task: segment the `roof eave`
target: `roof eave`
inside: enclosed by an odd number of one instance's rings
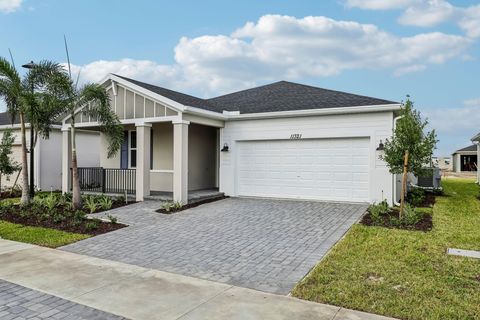
[[[401,103],[396,103],[394,104],[375,105],[361,106],[356,106],[336,108],[326,108],[318,109],[298,110],[285,111],[269,112],[256,113],[236,114],[226,114],[225,116],[227,120],[241,120],[252,119],[271,118],[294,117],[306,116],[321,115],[348,114],[361,113],[365,113],[389,111],[396,111],[401,109]]]
[[[471,141],[475,143],[476,142],[480,142],[480,133],[477,134],[470,139]]]

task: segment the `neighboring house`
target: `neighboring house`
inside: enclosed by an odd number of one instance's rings
[[[474,143],[475,147],[477,160],[480,156],[480,132],[473,137],[471,139],[472,143]],[[477,170],[477,183],[480,182],[480,170]]]
[[[189,191],[216,188],[230,196],[246,196],[358,202],[376,202],[386,199],[391,203],[394,199],[394,178],[379,156],[382,151],[381,142],[391,135],[401,105],[395,102],[283,81],[210,99],[203,99],[116,75],[111,74],[101,83],[107,88],[114,109],[125,129],[125,139],[121,149],[115,157],[107,159],[105,137],[101,134],[100,163],[102,172],[80,167],[81,186],[85,190],[100,190],[104,192],[126,192],[134,194],[139,202],[152,194],[170,192],[176,201],[187,202]],[[69,138],[69,116],[63,120],[63,172],[70,171]],[[98,123],[80,112],[76,117],[76,127],[98,131]],[[63,191],[70,190],[69,176],[64,174]]]
[[[34,149],[34,178],[35,186],[41,190],[61,190],[62,172],[62,136],[61,131],[62,125],[59,123],[53,126],[48,140],[38,137],[36,145]],[[83,131],[79,134],[78,143],[80,152],[79,161],[82,166],[94,166],[98,167],[100,163],[98,151],[100,144],[100,138],[98,132],[92,131]],[[6,128],[12,128],[15,138],[14,144],[12,150],[12,159],[21,165],[21,143],[20,124],[18,119],[15,119],[12,124],[12,119],[8,112],[2,112],[0,115],[0,139]],[[15,173],[6,179],[2,179],[2,187],[9,187],[14,184],[18,173]],[[27,122],[26,127],[27,150],[29,151],[30,143],[30,134],[29,125]],[[28,152],[27,159],[30,171],[30,153]],[[17,185],[21,187],[21,174],[18,178]]]
[[[456,151],[452,154],[453,164],[453,172],[473,171],[477,171],[477,145],[474,144]]]

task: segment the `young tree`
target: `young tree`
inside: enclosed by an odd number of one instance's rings
[[[57,91],[57,97],[63,100],[65,114],[70,115],[69,122],[71,137],[72,173],[72,200],[74,208],[81,208],[82,204],[78,171],[75,118],[80,112],[92,118],[96,119],[102,132],[106,135],[108,143],[108,157],[113,157],[119,150],[123,140],[123,128],[117,116],[111,108],[108,94],[105,88],[97,84],[86,84],[80,88],[73,82],[70,76],[64,74],[55,76],[49,81],[53,91]]]
[[[12,174],[20,169],[19,165],[14,161],[10,157],[12,153],[12,146],[14,142],[15,138],[12,133],[12,129],[8,128],[9,129],[4,130],[2,138],[0,142],[0,192],[2,189],[2,176],[5,175],[7,176]]]
[[[39,103],[37,99],[40,97],[45,97],[46,91],[40,95],[34,90],[40,86],[37,81],[43,81],[62,70],[60,65],[46,61],[40,63],[34,66],[34,68],[30,69],[26,76],[22,79],[20,75],[13,64],[9,62],[4,58],[0,56],[0,96],[6,101],[7,109],[12,118],[12,122],[18,116],[20,120],[21,134],[21,152],[22,158],[21,163],[22,185],[22,190],[21,203],[24,204],[30,202],[30,197],[29,188],[26,137],[26,127],[27,115],[29,115],[32,107]],[[37,76],[31,76],[34,72]]]
[[[386,139],[383,156],[381,158],[386,162],[390,172],[393,174],[403,174],[402,179],[402,187],[400,213],[401,216],[403,213],[405,199],[407,174],[409,172],[418,176],[427,174],[431,174],[425,167],[429,163],[437,142],[435,130],[424,132],[428,124],[428,119],[423,120],[419,111],[415,110],[412,102],[407,95],[407,99],[401,110],[403,116],[398,120],[391,139]]]

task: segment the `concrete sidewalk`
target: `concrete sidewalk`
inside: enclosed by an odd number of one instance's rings
[[[209,281],[81,255],[62,251],[8,241],[0,239],[0,279],[86,306],[130,319],[312,319],[389,319],[383,317],[328,305],[313,303],[289,297],[281,296]]]

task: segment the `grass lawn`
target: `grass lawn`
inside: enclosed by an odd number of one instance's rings
[[[446,256],[445,251],[449,247],[476,250],[480,250],[480,201],[475,197],[480,194],[480,189],[472,180],[462,179],[451,179],[442,181],[446,196],[438,197],[433,210],[433,230],[429,232],[411,231],[354,225],[342,241],[337,244],[324,260],[318,264],[305,280],[298,284],[293,293],[294,297],[405,319],[480,319],[480,260],[454,256]]]
[[[19,224],[15,224],[3,221],[0,220],[0,238],[16,241],[34,244],[54,248],[88,238],[89,235],[70,233],[53,229],[25,226]]]

